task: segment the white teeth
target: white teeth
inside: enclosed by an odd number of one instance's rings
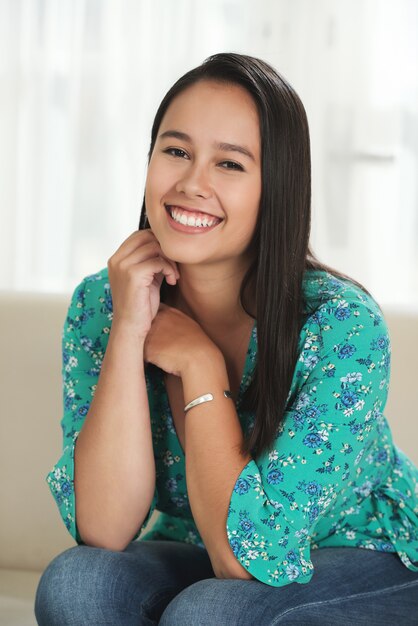
[[[176,221],[184,225],[202,227],[206,227],[214,225],[217,221],[216,219],[210,220],[206,217],[203,218],[203,221],[200,217],[196,218],[193,216],[186,216],[186,214],[170,207],[170,213],[172,218]]]

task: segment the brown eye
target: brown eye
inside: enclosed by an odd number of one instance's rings
[[[240,171],[244,171],[242,166],[237,163],[230,161],[225,161],[222,163],[226,163],[231,165],[235,167],[229,167],[223,169],[230,169]]]
[[[176,148],[168,148],[162,151],[173,156],[180,156],[181,158],[181,155],[175,154],[172,153],[181,153],[182,155],[186,155],[186,153],[184,150]]]

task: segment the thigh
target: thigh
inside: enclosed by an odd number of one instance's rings
[[[314,567],[314,575],[308,584],[293,583],[282,587],[273,587],[255,580],[219,579],[202,580],[190,586],[179,594],[169,603],[162,616],[159,626],[211,626],[215,623],[219,626],[247,626],[258,624],[265,626],[287,625],[298,626],[346,626],[354,624],[368,626],[418,625],[418,574],[407,569],[396,554],[386,553],[357,548],[325,548],[312,551],[311,556]]]
[[[73,547],[57,556],[48,566],[42,575],[36,592],[35,613],[39,626],[120,625],[149,625],[158,624],[158,620],[167,604],[184,588],[196,581],[214,576],[207,550],[184,542],[160,541],[132,541],[124,551],[114,551],[82,545]]]

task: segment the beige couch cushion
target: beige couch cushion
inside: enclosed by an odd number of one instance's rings
[[[60,422],[62,410],[61,367],[61,333],[71,295],[28,294],[0,292],[0,323],[2,331],[2,349],[0,353],[1,404],[0,459],[0,500],[2,508],[0,531],[0,567],[42,571],[55,555],[75,544],[62,521],[44,478],[61,454],[61,435]],[[416,355],[414,349],[418,344],[418,315],[385,312],[392,339],[392,381],[386,413],[392,426],[396,443],[418,464],[417,442],[418,438],[417,420],[418,390]],[[152,526],[158,514],[154,512],[146,531]]]

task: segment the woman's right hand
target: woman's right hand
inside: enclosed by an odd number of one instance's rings
[[[144,340],[158,311],[160,300],[160,289],[164,276],[169,284],[175,285],[179,276],[176,262],[164,256],[159,243],[151,229],[146,229],[133,232],[109,259],[107,264],[113,305],[113,319],[112,324],[121,324],[134,330],[140,339]]]

